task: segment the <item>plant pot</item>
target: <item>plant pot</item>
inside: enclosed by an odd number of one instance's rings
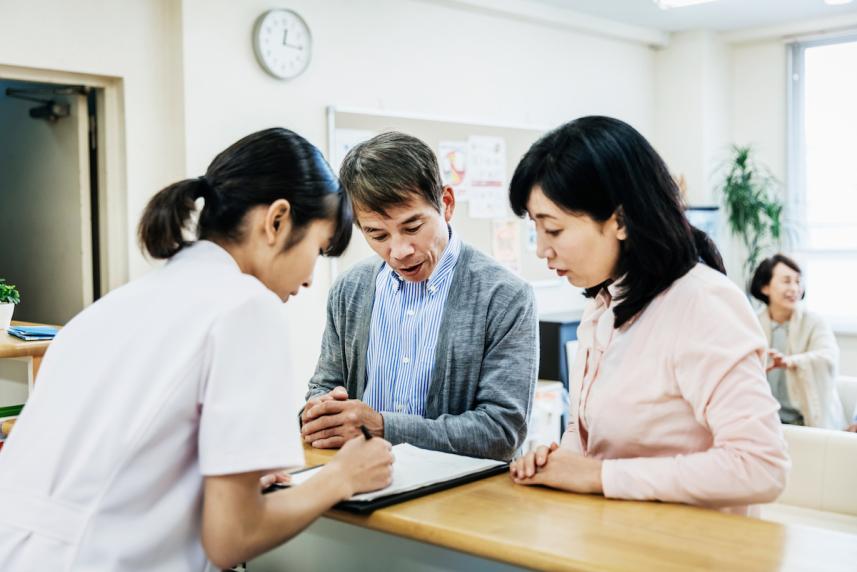
[[[0,303],[0,330],[5,331],[11,325],[11,321],[15,305],[10,303]]]

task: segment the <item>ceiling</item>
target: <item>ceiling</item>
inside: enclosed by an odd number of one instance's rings
[[[628,24],[667,32],[706,29],[720,31],[732,31],[781,25],[821,18],[833,18],[840,15],[857,15],[857,0],[842,6],[829,6],[822,0],[719,0],[710,3],[666,10],[659,9],[652,0],[531,0],[585,14]]]

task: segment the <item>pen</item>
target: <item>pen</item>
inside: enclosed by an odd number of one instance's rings
[[[372,435],[365,425],[360,425],[360,429],[364,436],[366,440],[370,440],[372,437]]]

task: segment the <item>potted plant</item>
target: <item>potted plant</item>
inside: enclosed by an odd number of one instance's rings
[[[15,286],[6,283],[5,279],[0,278],[0,330],[4,331],[11,325],[11,321],[15,305],[20,303],[20,294]]]
[[[743,266],[744,276],[749,276],[755,269],[764,251],[779,242],[782,231],[782,221],[783,203],[776,191],[778,183],[768,170],[756,164],[752,157],[751,147],[734,145],[732,149],[731,158],[727,164],[728,170],[721,187],[721,192],[728,223],[731,233],[739,238],[746,248],[747,256]]]

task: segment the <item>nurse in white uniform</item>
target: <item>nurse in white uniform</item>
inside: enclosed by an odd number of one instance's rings
[[[0,566],[5,571],[63,570],[108,571],[150,570],[199,571],[213,564],[224,569],[255,556],[294,536],[332,505],[354,493],[382,488],[390,482],[392,458],[389,443],[381,439],[349,441],[319,475],[297,488],[262,496],[259,482],[276,470],[304,465],[297,413],[302,403],[289,397],[303,394],[288,386],[282,302],[310,283],[318,254],[340,255],[350,239],[351,211],[331,170],[317,149],[290,130],[270,129],[246,137],[216,157],[203,178],[181,181],[157,193],[147,206],[139,226],[140,245],[154,258],[170,259],[164,266],[110,293],[74,318],[57,336],[46,355],[35,389],[0,457]],[[196,226],[197,242],[187,242],[196,199],[205,201]]]

